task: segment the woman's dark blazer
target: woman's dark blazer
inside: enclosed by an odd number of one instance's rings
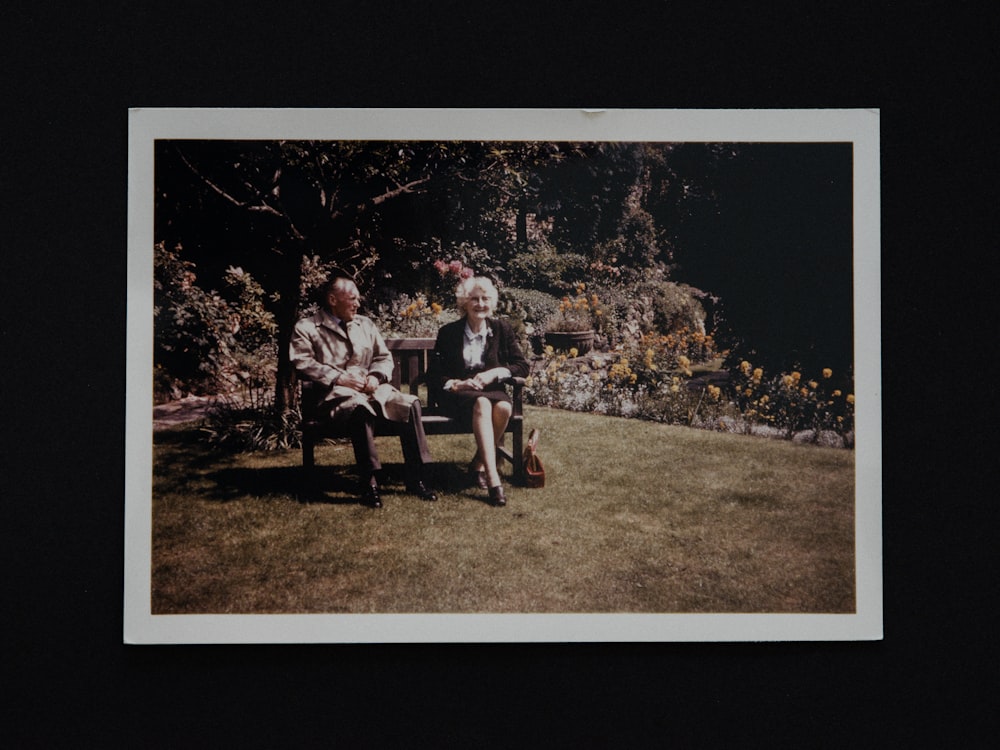
[[[448,379],[466,379],[479,372],[497,367],[507,367],[513,376],[526,377],[529,372],[529,365],[522,352],[515,334],[511,326],[505,319],[488,318],[486,322],[493,334],[487,336],[483,359],[484,363],[482,367],[466,369],[463,353],[466,321],[464,317],[459,320],[442,326],[439,330],[435,347],[435,359],[429,376],[432,386],[440,391]],[[491,383],[485,390],[504,390],[503,383]]]

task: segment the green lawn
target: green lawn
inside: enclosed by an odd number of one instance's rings
[[[296,451],[231,456],[211,452],[188,427],[155,434],[154,459],[152,613],[659,612],[730,612],[847,613],[855,610],[854,523],[854,452],[572,412],[526,407],[526,426],[539,428],[548,481],[544,489],[509,488],[507,508],[487,506],[480,491],[464,487],[462,472],[473,452],[472,436],[429,437],[437,464],[438,503],[422,502],[402,492],[399,440],[380,437],[380,448],[390,476],[380,511],[356,505],[351,447],[331,444],[317,450],[321,478],[329,490],[324,501],[303,503],[297,495],[300,454]]]

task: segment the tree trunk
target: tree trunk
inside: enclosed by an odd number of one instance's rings
[[[277,315],[278,332],[277,337],[278,357],[275,390],[275,404],[277,412],[283,414],[297,406],[297,385],[295,373],[291,363],[289,349],[292,333],[298,318],[298,306],[301,277],[301,262],[302,254],[299,248],[289,248],[284,251],[279,290],[279,303]]]

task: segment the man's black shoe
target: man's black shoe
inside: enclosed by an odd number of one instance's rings
[[[418,482],[408,485],[407,490],[410,494],[414,494],[421,499],[427,501],[436,501],[438,498],[435,492],[426,486],[423,481],[418,481]]]
[[[381,508],[382,506],[379,490],[378,486],[373,484],[368,486],[361,495],[361,503],[372,508]]]

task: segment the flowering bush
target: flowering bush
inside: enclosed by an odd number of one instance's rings
[[[488,251],[474,244],[464,242],[460,243],[450,243],[445,246],[438,241],[435,247],[425,246],[422,259],[416,274],[408,281],[412,282],[409,289],[403,289],[399,291],[420,291],[426,294],[430,301],[440,303],[446,307],[454,305],[456,287],[461,280],[475,276],[486,276],[495,280],[500,270],[498,262],[491,257]],[[430,258],[435,259],[428,264]]]
[[[823,431],[834,431],[842,436],[854,430],[854,395],[835,385],[831,368],[823,368],[819,379],[803,380],[802,374],[796,370],[766,379],[763,368],[755,367],[747,360],[743,360],[732,376],[735,400],[747,427],[759,424],[773,426],[790,437],[795,431],[812,430],[817,436]]]
[[[402,293],[387,304],[379,304],[371,316],[384,338],[435,338],[439,329],[443,324],[459,319],[459,314],[453,309],[447,309],[437,302],[429,302],[423,294],[418,294],[414,297]]]
[[[683,331],[675,334],[660,335],[653,333],[648,333],[620,345],[616,350],[619,358],[610,368],[608,376],[609,383],[622,388],[653,393],[665,386],[672,392],[677,392],[681,375],[690,378],[693,374],[692,366],[706,361],[714,355],[714,341],[710,334]]]
[[[705,389],[691,389],[688,377],[691,373],[660,371],[655,362],[632,363],[621,351],[576,359],[574,349],[567,354],[555,352],[551,347],[546,347],[541,361],[526,382],[527,402],[538,405],[677,424],[691,425],[715,418],[725,406],[718,393],[712,398],[705,399]]]
[[[740,430],[749,433],[819,441],[821,435],[834,432],[844,438],[837,444],[851,446],[854,396],[832,386],[832,371],[823,369],[820,379],[804,381],[798,371],[766,380],[763,371],[744,361],[737,372],[694,375],[692,358],[663,342],[646,337],[646,350],[622,347],[619,351],[576,359],[572,350],[566,355],[547,347],[526,383],[526,401],[536,405],[729,431]],[[698,334],[690,338],[697,344]]]
[[[447,262],[439,259],[432,264],[442,278],[451,276],[458,280],[469,278],[475,275],[473,269],[467,267],[459,260],[451,260]]]
[[[604,311],[597,294],[592,293],[589,297],[585,292],[586,285],[579,282],[576,286],[576,293],[574,297],[567,296],[562,299],[556,312],[546,322],[545,328],[549,331],[572,332],[595,330],[601,330]]]

